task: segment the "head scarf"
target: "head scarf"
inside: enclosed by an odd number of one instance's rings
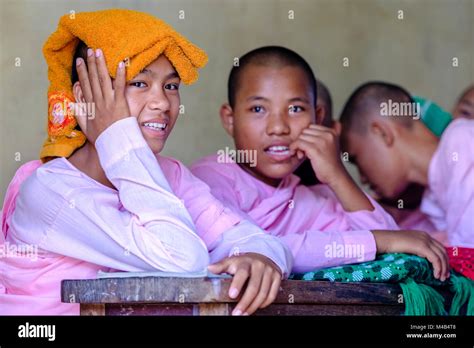
[[[77,46],[81,39],[89,48],[95,49],[100,48],[104,54],[110,76],[115,77],[117,67],[120,61],[125,61],[127,66],[127,81],[132,78],[163,53],[175,68],[183,83],[190,84],[197,80],[198,74],[197,69],[203,67],[207,62],[207,56],[205,52],[193,44],[164,22],[148,14],[136,11],[121,9],[110,9],[101,11],[70,14],[61,17],[57,30],[50,36],[43,47],[43,51],[48,67],[48,76],[50,83],[48,91],[48,137],[43,146],[40,156],[42,160],[53,157],[67,157],[86,142],[86,136],[77,128],[77,124],[74,114],[74,100],[71,78],[73,58]]]

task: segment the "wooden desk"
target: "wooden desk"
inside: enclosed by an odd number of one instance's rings
[[[236,301],[228,297],[228,290],[232,279],[212,278],[174,278],[152,277],[135,277],[131,278],[114,278],[83,280],[62,280],[62,302],[79,303],[81,315],[230,315]],[[283,282],[276,301],[268,307],[257,311],[255,315],[403,315],[405,306],[399,302],[402,292],[398,285],[388,284],[356,283],[338,283],[288,280]]]

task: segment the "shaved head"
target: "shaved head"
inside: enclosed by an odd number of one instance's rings
[[[324,118],[322,122],[322,125],[328,127],[332,127],[333,123],[332,114],[332,100],[331,95],[327,87],[323,82],[318,79],[317,82],[317,99],[321,101],[325,109],[325,113]]]
[[[236,94],[239,88],[242,76],[246,71],[246,67],[253,65],[277,68],[278,69],[290,66],[299,67],[307,78],[307,85],[309,89],[311,89],[314,101],[314,105],[316,105],[317,95],[317,88],[315,76],[310,66],[300,55],[293,51],[284,47],[276,46],[265,46],[251,51],[239,58],[239,65],[232,68],[228,80],[228,101],[232,109],[235,105]]]
[[[364,134],[368,131],[370,117],[377,116],[382,116],[381,112],[383,103],[392,103],[396,104],[407,103],[414,103],[408,91],[397,85],[384,82],[375,81],[366,83],[358,87],[351,95],[344,106],[340,119],[343,131],[346,132],[353,131],[359,134]],[[390,117],[390,119],[399,122],[404,126],[408,128],[412,126],[413,118],[405,116],[398,117]]]

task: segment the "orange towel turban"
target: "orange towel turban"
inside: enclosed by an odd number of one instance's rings
[[[205,52],[193,44],[164,22],[148,14],[130,10],[116,9],[102,11],[78,13],[61,17],[57,30],[49,37],[42,49],[48,65],[48,76],[50,83],[48,91],[48,137],[39,156],[44,160],[49,157],[68,157],[86,141],[85,135],[78,129],[74,114],[74,97],[72,91],[71,76],[74,52],[80,40],[93,49],[101,48],[104,53],[110,75],[115,78],[116,68],[120,61],[127,61],[127,80],[131,79],[162,54],[168,58],[185,84],[190,84],[197,80],[198,74],[197,69],[203,67],[207,62],[207,56]]]

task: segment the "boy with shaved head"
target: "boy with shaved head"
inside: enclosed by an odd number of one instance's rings
[[[318,100],[320,91],[311,67],[299,54],[286,48],[277,46],[265,46],[253,50],[240,57],[239,66],[231,69],[228,81],[228,103],[221,105],[220,114],[223,127],[232,138],[238,151],[255,152],[257,160],[255,165],[230,158],[226,159],[213,155],[200,159],[191,168],[193,173],[208,184],[215,196],[256,223],[268,233],[281,239],[291,249],[294,259],[293,272],[305,272],[326,267],[372,260],[377,253],[394,252],[412,253],[425,257],[433,263],[435,277],[444,281],[449,275],[447,268],[447,258],[442,245],[424,233],[416,231],[400,231],[390,216],[360,190],[346,171],[341,161],[336,130],[322,125],[325,114]],[[310,162],[310,169],[321,184],[304,186],[293,171],[307,158]]]
[[[387,198],[398,197],[412,182],[426,187],[420,210],[427,215],[437,230],[447,233],[447,245],[474,248],[474,226],[472,218],[474,213],[474,121],[465,119],[455,120],[448,126],[439,140],[419,119],[419,111],[408,92],[399,86],[383,82],[369,82],[356,89],[346,103],[341,115],[342,133],[341,139],[343,150],[349,153],[351,161],[357,165],[361,174],[362,181],[367,182],[379,196]],[[392,106],[387,110],[387,105]]]

